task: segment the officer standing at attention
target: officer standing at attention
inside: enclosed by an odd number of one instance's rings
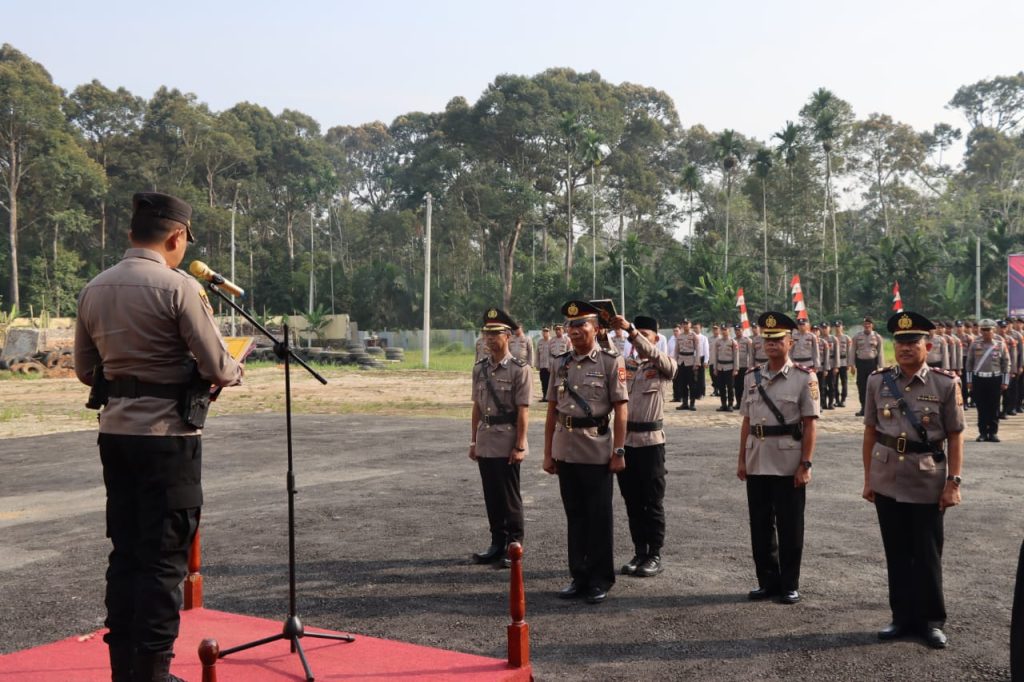
[[[753,355],[751,367],[761,365],[767,362],[767,356],[764,351],[764,339],[761,333],[759,324],[753,324],[753,334],[751,338],[751,342],[753,349]]]
[[[849,358],[850,362],[849,367],[856,378],[860,408],[855,416],[864,416],[865,392],[868,376],[877,369],[881,369],[884,365],[884,349],[882,337],[874,331],[872,318],[867,316],[863,320],[863,329],[852,338],[853,351]]]
[[[793,342],[790,335],[797,323],[780,312],[765,312],[758,319],[769,361],[747,375],[740,412],[743,417],[737,468],[737,477],[746,484],[752,547],[758,586],[748,594],[750,600],[759,600],[778,596],[783,604],[794,604],[800,601],[799,580],[803,546],[806,487],[811,479],[811,469],[816,439],[816,421],[820,413],[819,390],[813,369],[794,365],[788,355]]]
[[[836,381],[836,407],[845,407],[845,403],[848,396],[848,359],[851,353],[852,341],[851,337],[845,333],[842,320],[835,320],[834,326],[838,349],[838,363]]]
[[[699,386],[699,378],[698,373],[702,373],[700,356],[701,348],[701,337],[691,329],[691,321],[685,318],[682,322],[682,328],[677,338],[675,348],[675,361],[678,367],[676,375],[680,385],[680,405],[675,409],[696,411],[695,403],[698,396]]]
[[[998,419],[1005,419],[1016,414],[1014,407],[1016,403],[1016,379],[1020,368],[1016,338],[1009,333],[1008,320],[997,320],[998,329],[997,333],[1007,347],[1008,365],[1008,379],[1007,386],[1002,395],[1002,405]]]
[[[721,407],[716,411],[725,412],[733,412],[732,406],[734,398],[734,380],[737,373],[736,362],[738,351],[738,345],[734,339],[730,337],[728,325],[723,323],[720,328],[720,335],[712,347],[712,360],[716,385],[721,402]]]
[[[702,324],[698,322],[694,324],[694,329],[701,341],[701,345],[699,353],[700,363],[698,370],[697,395],[697,399],[700,399],[706,395],[706,374],[705,369],[708,365],[710,356],[709,339],[703,332]]]
[[[550,328],[547,326],[543,326],[541,338],[536,341],[536,360],[542,387],[541,402],[545,402],[550,374],[551,354],[551,343]]]
[[[603,350],[596,343],[599,309],[587,301],[572,300],[561,308],[568,322],[571,349],[554,358],[552,382],[549,386],[546,420],[543,469],[550,474],[557,474],[561,496],[567,520],[568,560],[572,582],[557,595],[565,599],[583,597],[591,604],[602,604],[615,580],[612,505],[613,474],[624,469],[628,395],[624,359],[613,350]]]
[[[508,349],[513,356],[523,362],[528,366],[533,366],[534,362],[534,350],[532,341],[525,333],[521,326],[517,326],[513,331],[508,343]]]
[[[527,431],[532,382],[528,365],[509,351],[510,333],[519,326],[505,311],[493,307],[484,314],[482,333],[491,355],[474,365],[472,377],[471,439],[468,457],[477,462],[481,478],[491,537],[490,545],[486,550],[472,554],[477,563],[500,562],[501,567],[509,567],[511,562],[507,555],[507,547],[512,542],[521,542],[524,535],[524,520],[520,484],[520,465],[527,453]]]
[[[190,545],[197,529],[202,498],[201,477],[201,428],[206,414],[196,415],[184,409],[193,399],[208,400],[210,385],[227,386],[240,384],[243,368],[230,356],[218,330],[205,290],[190,276],[178,269],[193,238],[190,227],[191,205],[172,196],[158,193],[135,193],[128,248],[122,261],[93,278],[79,295],[74,352],[76,374],[81,382],[93,387],[89,406],[106,404],[99,416],[99,447],[106,493],[106,529],[113,546],[106,573],[107,641],[114,682],[179,680],[168,673],[179,628],[180,586],[185,577]]]
[[[831,353],[832,349],[827,336],[827,325],[823,323],[813,327],[813,333],[817,340],[818,345],[819,365],[816,372],[819,385],[820,405],[821,410],[832,409],[829,405],[830,393],[829,379],[832,367]]]
[[[734,384],[734,409],[739,410],[743,394],[743,387],[746,373],[754,366],[753,353],[753,344],[751,338],[744,336],[742,332],[742,325],[737,323],[734,327],[737,349],[736,372],[733,382]]]
[[[958,377],[950,371],[928,367],[926,360],[932,323],[923,316],[909,311],[893,315],[886,326],[894,336],[895,366],[874,372],[867,381],[863,441],[864,487],[862,496],[876,507],[887,565],[892,623],[877,633],[883,642],[917,632],[931,648],[945,648],[948,640],[942,630],[946,617],[942,588],[943,511],[960,503],[964,418]]]
[[[1001,393],[1006,390],[1009,382],[1009,364],[1007,348],[1000,338],[994,334],[995,322],[990,319],[983,319],[979,324],[979,333],[968,349],[965,362],[965,378],[968,392],[975,404],[977,411],[978,434],[976,441],[1000,442],[998,435],[999,422],[998,418]]]
[[[926,362],[930,367],[940,369],[950,369],[950,359],[948,345],[944,337],[941,333],[941,328],[933,327],[928,334],[928,352],[926,358]]]
[[[665,516],[663,502],[665,491],[665,434],[663,428],[664,395],[676,371],[676,361],[656,348],[657,320],[646,316],[637,316],[632,325],[621,314],[612,321],[613,327],[628,334],[632,352],[625,360],[629,401],[629,418],[625,443],[625,468],[617,473],[619,488],[626,507],[635,553],[632,559],[622,567],[621,574],[642,577],[652,577],[662,572],[661,552],[665,535]]]
[[[821,364],[821,360],[818,337],[810,329],[808,318],[801,318],[796,321],[798,327],[796,331],[792,332],[792,348],[791,355],[793,364],[810,369],[814,372],[818,372]]]
[[[570,346],[569,338],[565,334],[563,324],[554,324],[554,331],[555,335],[551,340],[550,347],[550,355],[553,357],[563,354]],[[549,369],[555,369],[553,360],[549,365]]]

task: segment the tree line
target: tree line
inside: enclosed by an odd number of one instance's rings
[[[118,260],[127,244],[131,194],[145,189],[172,193],[192,202],[198,243],[189,254],[227,272],[234,234],[237,278],[257,314],[348,312],[364,328],[418,328],[422,321],[426,194],[433,198],[431,256],[432,323],[435,327],[472,328],[484,308],[499,303],[531,327],[555,319],[560,303],[571,296],[624,297],[630,313],[645,312],[669,323],[683,316],[734,320],[736,288],[743,286],[750,311],[790,307],[789,280],[798,273],[812,319],[887,311],[892,282],[898,279],[906,307],[946,318],[973,312],[976,238],[981,238],[983,312],[1000,315],[1006,307],[1006,254],[1024,250],[1024,72],[963,85],[947,105],[962,127],[944,121],[920,131],[881,112],[858,117],[850,103],[820,87],[769,140],[682,124],[671,97],[651,86],[608,82],[597,73],[554,68],[533,76],[499,74],[474,103],[455,96],[441,112],[409,112],[391,122],[322,128],[310,115],[287,109],[278,114],[246,101],[218,113],[189,93],[162,86],[149,99],[93,81],[66,93],[42,66],[7,43],[0,50],[0,208],[9,226],[0,257],[2,308],[71,314],[81,285]],[[949,149],[963,139],[963,160],[948,164]]]

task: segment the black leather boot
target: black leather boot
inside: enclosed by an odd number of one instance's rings
[[[182,678],[172,675],[169,671],[174,654],[170,652],[136,652],[133,658],[133,682],[186,682]]]
[[[134,647],[128,643],[120,643],[116,644],[108,644],[109,657],[111,670],[111,678],[112,682],[133,682],[133,663]]]

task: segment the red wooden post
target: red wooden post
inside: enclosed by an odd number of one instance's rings
[[[525,620],[526,606],[522,567],[523,549],[519,542],[512,542],[508,548],[508,554],[511,560],[510,583],[509,599],[512,622],[507,628],[508,652],[508,664],[514,668],[521,668],[529,665],[529,627]]]
[[[202,663],[202,682],[217,682],[217,676],[215,666],[219,656],[219,646],[216,640],[207,638],[200,643],[198,650],[200,659]]]
[[[188,573],[184,582],[184,610],[203,607],[203,579],[200,573],[201,563],[201,546],[200,531],[197,527],[190,549],[188,561]]]

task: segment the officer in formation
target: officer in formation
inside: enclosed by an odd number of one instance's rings
[[[708,365],[710,357],[710,345],[708,337],[703,332],[703,328],[702,323],[698,322],[694,324],[694,329],[701,341],[700,357],[700,365],[698,373],[698,382],[697,399],[703,398],[706,393],[706,374],[705,370]]]
[[[520,465],[527,453],[528,418],[532,387],[529,365],[511,353],[509,346],[510,334],[519,326],[506,312],[498,308],[490,308],[483,317],[482,334],[490,354],[473,366],[472,381],[471,439],[468,456],[477,463],[481,478],[490,532],[490,544],[487,549],[473,554],[476,563],[487,564],[497,562],[505,568],[511,565],[506,549],[511,542],[522,542],[524,534],[524,521],[520,482]]]
[[[1017,378],[1021,369],[1021,347],[1017,339],[1012,333],[1007,320],[998,320],[998,334],[1003,341],[1007,348],[1009,372],[1008,385],[1002,396],[1002,403],[999,418],[1004,419],[1016,414],[1017,396]]]
[[[551,339],[550,347],[550,355],[553,357],[563,354],[570,346],[569,338],[565,333],[565,329],[563,324],[558,323],[554,325],[554,332],[555,336]],[[549,365],[549,369],[554,369],[553,363]]]
[[[628,334],[631,347],[630,354],[625,360],[629,405],[625,451],[625,468],[617,473],[620,491],[627,511],[630,533],[634,546],[634,556],[621,569],[621,574],[642,577],[653,577],[662,571],[661,551],[665,536],[665,517],[663,501],[665,493],[665,433],[663,429],[664,396],[677,370],[676,361],[656,348],[657,319],[638,315],[631,324],[621,315],[614,318],[613,327]]]
[[[711,365],[717,394],[720,398],[721,405],[716,411],[725,412],[733,412],[734,390],[734,379],[737,373],[736,363],[738,351],[738,344],[729,334],[729,327],[723,323],[721,326],[715,325],[719,330],[719,337],[712,342],[711,349]]]
[[[797,319],[797,330],[791,333],[792,345],[791,357],[793,364],[818,372],[821,362],[818,338],[810,329],[809,320],[805,318]]]
[[[551,354],[551,336],[549,326],[543,326],[541,336],[536,342],[536,362],[540,377],[542,389],[541,398],[541,402],[545,401],[550,374]]]
[[[838,349],[838,370],[836,376],[836,407],[845,407],[845,403],[848,396],[848,367],[852,346],[852,340],[850,336],[845,333],[843,322],[840,320],[836,320],[833,325],[835,330],[834,338],[835,337]]]
[[[756,322],[753,326],[751,341],[753,350],[752,367],[761,365],[767,362],[767,356],[764,351],[764,339],[761,333],[760,327]]]
[[[829,405],[830,397],[830,378],[834,363],[832,357],[833,347],[828,340],[827,325],[824,323],[814,326],[813,331],[818,343],[819,365],[816,372],[819,386],[820,400],[820,410],[833,409]]]
[[[882,337],[874,330],[872,318],[866,316],[863,320],[863,329],[855,335],[852,340],[853,351],[850,357],[850,368],[856,378],[860,408],[855,416],[864,416],[865,392],[868,377],[874,370],[884,367],[884,349]]]
[[[926,358],[926,362],[929,367],[940,369],[950,369],[950,355],[947,341],[941,331],[941,327],[935,326],[928,334],[928,352]]]
[[[178,269],[193,238],[190,205],[171,195],[150,192],[135,194],[129,238],[131,246],[119,263],[95,277],[79,295],[74,354],[76,374],[81,382],[93,387],[91,398],[105,405],[99,415],[99,448],[106,494],[106,532],[113,545],[106,574],[107,643],[114,682],[180,680],[169,672],[179,628],[180,586],[185,577],[190,546],[197,529],[201,504],[202,415],[187,410],[192,399],[209,399],[210,384],[226,387],[240,383],[243,370],[228,352],[215,323],[206,292],[195,279]]]
[[[965,408],[973,407],[973,401],[967,388],[966,366],[968,350],[974,339],[969,322],[966,326],[963,320],[956,320],[954,324],[954,334],[962,348],[961,359],[961,363],[959,367],[959,373],[962,378],[961,389]]]
[[[672,334],[667,341],[667,349],[668,355],[674,359],[677,357],[678,344],[682,331],[682,324],[674,325]],[[677,369],[676,375],[673,378],[671,402],[680,402],[682,390],[682,373]]]
[[[743,395],[743,388],[746,374],[754,365],[753,354],[754,350],[751,338],[743,335],[742,330],[742,325],[737,323],[734,327],[735,337],[737,345],[737,357],[736,366],[737,372],[734,378],[734,409],[739,410]]]
[[[678,366],[677,379],[680,388],[679,397],[680,405],[675,409],[696,411],[695,403],[700,393],[700,377],[703,373],[701,358],[701,351],[702,341],[700,336],[693,330],[689,319],[684,319],[681,324],[681,329],[676,341],[674,359]]]
[[[965,381],[977,409],[978,434],[976,441],[1001,442],[998,436],[999,422],[999,408],[1000,396],[1006,389],[1010,380],[1008,351],[1001,338],[994,333],[995,323],[992,319],[983,319],[979,324],[979,335],[968,348],[965,361]]]
[[[886,558],[892,623],[877,634],[884,641],[919,633],[932,648],[946,648],[947,638],[943,631],[946,617],[942,587],[943,511],[960,503],[964,418],[958,377],[951,371],[927,366],[929,332],[935,326],[924,316],[908,311],[891,316],[886,327],[894,336],[897,365],[871,373],[867,383],[862,454],[864,469],[864,498],[875,505]]]
[[[712,397],[719,397],[719,391],[717,373],[714,365],[715,351],[715,345],[717,341],[721,336],[721,325],[717,324],[713,324],[709,338],[709,352],[707,365],[712,384]]]
[[[828,370],[825,375],[825,390],[826,396],[824,409],[831,410],[838,406],[839,400],[839,376],[840,353],[838,337],[832,333],[831,328],[828,322],[822,322],[822,335],[829,345]]]
[[[567,521],[568,561],[572,582],[558,594],[565,599],[583,597],[590,604],[602,604],[615,581],[612,510],[612,474],[624,469],[628,394],[624,359],[613,350],[603,350],[596,343],[599,309],[587,301],[566,302],[561,310],[569,325],[570,349],[554,358],[553,375],[548,392],[543,469],[550,474],[557,474]]]
[[[740,412],[743,417],[737,467],[737,477],[746,483],[752,547],[758,586],[747,595],[752,601],[778,597],[783,604],[794,604],[800,601],[799,582],[804,533],[804,510],[816,439],[816,421],[820,413],[818,382],[812,369],[796,365],[789,358],[795,321],[782,313],[765,311],[758,320],[768,361],[747,375]]]
[[[532,340],[527,336],[521,326],[517,326],[513,331],[508,343],[508,348],[512,356],[520,360],[528,366],[533,366],[535,362],[535,354]]]

